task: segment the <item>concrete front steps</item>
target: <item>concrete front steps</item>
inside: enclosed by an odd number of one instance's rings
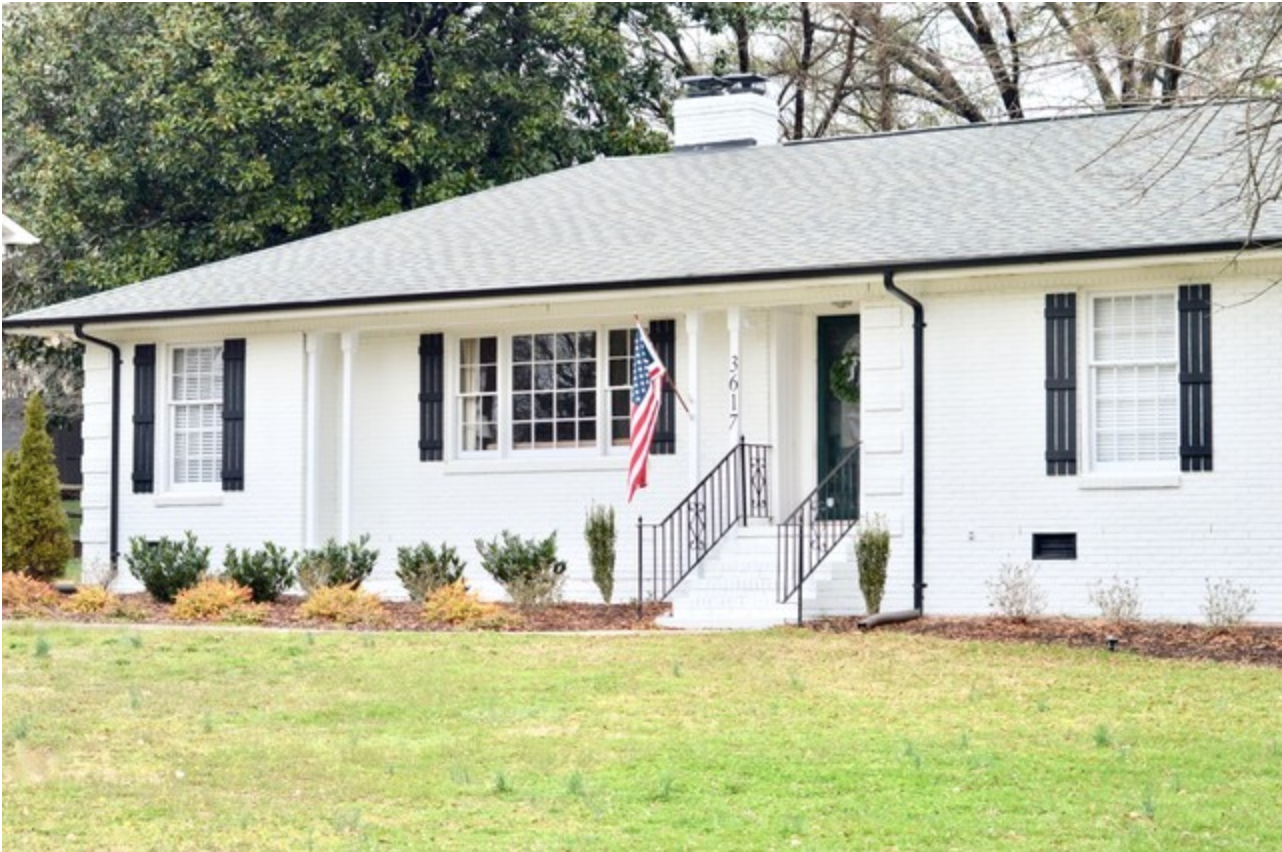
[[[678,587],[668,598],[672,605],[672,613],[657,620],[657,626],[681,629],[762,629],[779,625],[796,623],[797,613],[795,598],[786,605],[776,602],[777,531],[773,525],[738,527],[730,533],[703,562]],[[842,543],[805,583],[802,615],[806,620],[820,616],[862,613],[863,607],[854,569],[852,546],[849,539]]]

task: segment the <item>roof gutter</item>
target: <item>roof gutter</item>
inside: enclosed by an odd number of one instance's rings
[[[919,616],[924,608],[924,495],[924,333],[926,325],[922,303],[895,286],[895,269],[886,269],[883,274],[883,282],[885,290],[912,308],[914,316],[913,396],[914,400],[913,445],[913,494],[914,506],[913,529],[913,608]]]
[[[568,294],[650,289],[677,286],[741,285],[745,283],[876,275],[888,269],[884,261],[865,264],[809,267],[664,278],[577,282],[540,286],[402,293],[318,300],[229,305],[161,311],[143,311],[63,317],[52,319],[5,319],[5,331],[69,326],[88,322],[116,324],[143,320],[152,321],[368,306],[433,303],[468,298],[532,298]],[[960,271],[981,268],[1142,258],[1167,255],[1200,254],[1276,249],[1282,247],[1278,240],[1241,240],[1018,255],[980,256],[958,259],[919,259],[895,263],[892,268],[899,274]]]
[[[119,490],[121,383],[121,351],[118,345],[83,332],[83,323],[76,323],[74,327],[74,336],[83,342],[90,342],[105,347],[111,354],[111,401],[109,543],[111,578],[116,575],[120,553],[119,542]]]

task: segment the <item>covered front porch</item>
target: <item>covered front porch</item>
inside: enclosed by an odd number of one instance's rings
[[[557,532],[561,555],[572,567],[565,591],[571,599],[596,600],[580,532],[584,510],[594,503],[616,507],[619,532],[615,599],[660,599],[693,582],[684,576],[701,560],[708,575],[714,558],[740,537],[769,561],[768,601],[786,600],[794,614],[797,567],[806,578],[820,560],[809,551],[814,542],[847,558],[849,526],[863,513],[881,513],[898,540],[906,517],[910,380],[905,366],[912,335],[903,308],[870,279],[818,284],[777,282],[701,289],[676,297],[638,292],[624,305],[618,294],[440,306],[397,313],[382,311],[329,326],[311,323],[301,331],[302,483],[300,546],[316,547],[330,537],[349,541],[368,532],[383,554],[369,587],[393,597],[401,591],[394,576],[395,548],[419,541],[447,541],[463,549],[506,528],[527,536]],[[650,486],[626,503],[626,432],[619,433],[614,335],[635,325],[635,316],[671,327],[671,373],[687,407],[664,400],[672,415],[670,448],[651,457]],[[575,346],[574,432],[561,416],[539,433],[537,423],[526,431],[525,386],[524,340],[540,346],[545,337],[550,348]],[[726,483],[727,456],[742,446],[743,493],[732,499]],[[805,610],[817,614],[835,598],[814,586]],[[468,577],[483,593],[499,594],[483,573],[469,568]],[[424,344],[436,345],[437,373],[424,373]],[[910,595],[906,582],[892,585],[887,601]],[[719,522],[731,501],[740,507],[732,523]],[[748,560],[740,560],[736,582],[746,582]],[[678,524],[683,539],[659,546]],[[655,540],[638,552],[638,529]],[[546,391],[555,410],[563,389]]]

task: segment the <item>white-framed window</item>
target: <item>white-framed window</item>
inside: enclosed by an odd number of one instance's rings
[[[1090,416],[1089,440],[1093,470],[1105,472],[1145,471],[1177,469],[1179,458],[1179,413],[1177,299],[1174,290],[1139,294],[1094,296],[1091,300],[1091,320],[1089,328]]]
[[[608,332],[608,383],[610,427],[609,436],[610,445],[616,447],[627,447],[630,441],[631,419],[631,391],[632,357],[636,329],[613,329]]]
[[[491,452],[499,449],[498,436],[498,341],[496,337],[461,338],[459,345],[458,421],[459,425],[458,444],[461,453]]]
[[[167,411],[170,453],[170,482],[176,489],[219,483],[221,478],[223,414],[223,371],[222,344],[173,347],[170,351]]]
[[[453,390],[453,421],[457,457],[524,455],[544,452],[579,455],[606,454],[628,446],[630,423],[630,373],[633,330],[597,327],[523,332],[503,335],[458,337],[454,346],[457,382]]]
[[[517,451],[536,449],[571,449],[595,447],[597,443],[597,335],[595,330],[518,335],[511,337],[511,446]]]

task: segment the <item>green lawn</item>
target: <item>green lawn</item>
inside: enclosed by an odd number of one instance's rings
[[[886,632],[861,637],[799,633],[616,636],[426,635],[98,629],[7,624],[4,630],[3,840],[6,849],[308,850],[391,849],[562,850],[775,849],[898,850],[1282,849],[1282,670],[1157,661],[1089,651],[963,644]]]

